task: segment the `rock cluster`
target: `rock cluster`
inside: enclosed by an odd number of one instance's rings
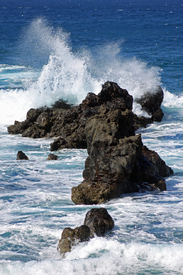
[[[108,231],[113,229],[114,225],[114,221],[105,208],[94,208],[87,212],[84,222],[84,224],[79,227],[77,227],[73,229],[69,227],[65,228],[62,233],[61,238],[58,245],[58,249],[63,256],[64,256],[66,252],[70,252],[72,248],[72,247],[81,242],[89,241],[89,239],[94,237],[95,235],[100,237],[105,235]]]
[[[15,121],[14,125],[8,126],[8,132],[12,134],[22,134],[23,137],[39,138],[44,137],[58,137],[51,145],[50,151],[54,151],[64,148],[74,148],[83,149],[87,148],[88,156],[85,162],[85,168],[83,172],[83,176],[84,180],[77,186],[72,188],[71,198],[75,204],[99,204],[114,198],[118,198],[125,193],[153,190],[166,190],[166,184],[164,178],[174,173],[171,168],[167,166],[157,153],[149,149],[143,145],[140,134],[136,135],[135,132],[138,128],[146,126],[154,121],[160,122],[163,117],[163,113],[161,109],[161,105],[163,98],[163,92],[161,87],[157,87],[156,93],[147,93],[135,101],[150,115],[150,118],[143,117],[139,117],[132,112],[133,97],[125,90],[119,87],[116,83],[107,81],[102,87],[101,92],[97,95],[90,92],[79,106],[68,106],[64,101],[60,100],[51,108],[46,107],[37,109],[30,109],[27,114],[26,120],[22,122]],[[87,241],[95,236],[104,236],[106,232],[114,227],[114,222],[105,208],[96,208],[89,211],[86,215],[83,225],[74,229],[68,227],[63,230],[58,246],[58,249],[63,256],[67,252],[71,251],[72,247],[78,243]],[[21,150],[17,155],[17,159],[28,159]],[[50,160],[56,160],[57,156],[51,153],[47,159]]]
[[[133,98],[126,90],[119,87],[116,83],[107,81],[102,87],[101,91],[97,96],[93,93],[89,93],[80,105],[72,107],[62,101],[57,101],[52,108],[45,107],[34,109],[33,108],[28,111],[26,116],[26,120],[22,122],[16,121],[13,123],[15,124],[8,127],[8,132],[11,134],[20,134],[24,137],[38,138],[47,137],[58,137],[51,145],[50,151],[53,151],[65,148],[71,148],[86,149],[87,145],[85,133],[85,125],[87,120],[91,117],[97,114],[103,113],[106,108],[113,111],[118,109],[124,111],[127,109],[132,111]],[[141,101],[139,98],[139,103],[142,104],[142,108],[146,108],[146,111],[151,112],[151,118],[139,117],[132,113],[133,117],[132,123],[135,130],[141,127],[146,127],[147,124],[160,119],[154,114],[161,108],[158,108],[162,101],[162,89],[159,87],[153,98],[154,101],[160,103],[156,107],[150,108],[152,96],[150,93],[143,97]],[[150,102],[147,109],[145,102]]]
[[[85,169],[83,172],[83,182],[76,187],[72,187],[72,193],[71,197],[74,203],[79,204],[98,204],[119,196],[124,193],[146,190],[166,190],[165,177],[173,173],[172,169],[166,165],[164,161],[154,152],[143,146],[140,134],[135,136],[135,130],[155,121],[159,121],[163,118],[163,113],[160,107],[163,99],[163,92],[161,87],[157,87],[156,93],[148,93],[136,100],[151,117],[149,118],[139,117],[132,112],[133,97],[126,90],[119,87],[116,83],[107,81],[102,87],[101,92],[97,95],[89,93],[80,105],[72,107],[62,102],[58,102],[51,108],[29,109],[26,120],[22,122],[15,121],[15,124],[8,127],[8,132],[14,134],[20,133],[24,136],[36,138],[39,137],[58,137],[51,145],[51,152],[63,148],[87,148],[88,154],[85,164]],[[50,158],[54,158],[51,154]]]

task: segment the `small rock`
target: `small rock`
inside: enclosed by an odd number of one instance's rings
[[[53,154],[49,154],[47,158],[47,160],[57,160],[58,159],[57,155]]]
[[[17,159],[15,160],[29,160],[29,159],[25,154],[24,152],[20,151],[18,151],[17,155]]]

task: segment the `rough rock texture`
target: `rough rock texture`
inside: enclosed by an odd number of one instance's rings
[[[119,110],[110,111],[104,108],[100,115],[96,115],[87,120],[85,128],[85,133],[87,141],[87,146],[88,156],[85,163],[85,169],[83,172],[84,181],[76,187],[72,187],[72,193],[71,197],[74,203],[79,204],[95,204],[102,203],[113,198],[117,198],[124,193],[135,192],[145,190],[166,190],[166,185],[163,177],[168,176],[173,172],[161,159],[156,152],[149,150],[143,146],[140,135],[135,135],[133,124],[133,113],[127,109],[125,111]]]
[[[133,97],[125,90],[119,87],[116,83],[107,81],[102,87],[101,92],[97,95],[89,93],[80,105],[72,107],[67,105],[65,106],[61,100],[51,108],[30,109],[27,114],[26,120],[22,122],[15,121],[15,124],[8,127],[9,133],[15,134],[19,133],[23,136],[36,138],[45,137],[58,137],[50,146],[51,151],[67,148],[88,149],[88,156],[85,163],[85,169],[83,173],[84,181],[78,186],[72,188],[72,199],[75,204],[93,204],[102,203],[113,198],[119,197],[123,193],[157,189],[160,190],[166,190],[166,185],[163,177],[171,175],[172,171],[160,158],[155,152],[149,150],[143,146],[140,135],[135,135],[135,130],[155,121],[160,121],[164,115],[160,108],[163,97],[163,92],[160,86],[154,93],[147,93],[139,99],[135,100],[152,116],[149,118],[139,117],[132,112]]]
[[[87,212],[86,217],[85,215],[84,225],[79,226],[81,227],[77,227],[74,229],[68,227],[64,229],[61,235],[61,239],[59,241],[58,248],[57,248],[63,256],[64,256],[66,252],[70,252],[73,246],[74,246],[80,242],[90,241],[89,240],[89,239],[94,237],[95,235],[100,237],[105,235],[108,231],[113,229],[114,225],[114,221],[105,208],[94,208]]]
[[[65,148],[78,148],[83,149],[87,148],[85,132],[85,122],[91,117],[102,112],[107,109],[112,111],[117,110],[125,111],[127,109],[132,111],[133,98],[126,90],[119,87],[116,83],[108,81],[102,85],[102,91],[97,95],[89,93],[80,105],[72,107],[61,100],[55,103],[51,108],[45,107],[37,109],[30,109],[27,113],[26,120],[22,122],[15,121],[14,125],[8,126],[8,132],[11,134],[20,134],[24,137],[38,138],[47,137],[58,137],[51,145],[51,151],[53,151]],[[157,120],[158,115],[153,114],[152,119],[147,119],[143,117],[139,117],[133,114],[133,121],[136,130],[140,127],[146,127],[147,124],[153,122],[153,120]]]
[[[24,152],[20,151],[18,151],[16,160],[29,160],[29,159],[25,154]]]
[[[84,225],[87,225],[90,229],[90,236],[92,237],[95,235],[99,236],[103,236],[108,232],[106,231],[112,230],[114,226],[114,222],[112,218],[109,214],[107,210],[104,208],[94,208],[87,212],[84,222]]]

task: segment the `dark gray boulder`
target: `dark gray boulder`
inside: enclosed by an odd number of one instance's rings
[[[29,159],[25,154],[23,151],[18,151],[16,160],[29,160]]]

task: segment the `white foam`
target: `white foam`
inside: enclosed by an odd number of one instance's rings
[[[40,72],[39,77],[37,70],[34,75],[32,70],[26,69],[26,73],[19,72],[19,79],[21,75],[21,89],[10,90],[0,90],[0,108],[2,111],[0,118],[0,125],[13,123],[14,120],[23,120],[27,111],[33,107],[35,108],[46,105],[50,106],[57,100],[61,98],[66,100],[70,103],[77,104],[81,102],[89,92],[99,93],[101,89],[101,85],[107,81],[112,81],[117,82],[119,86],[128,90],[128,92],[134,96],[134,98],[138,97],[147,91],[153,92],[160,83],[160,69],[155,67],[150,67],[144,62],[135,58],[131,59],[124,59],[121,50],[121,43],[113,43],[96,49],[94,55],[85,50],[75,53],[69,45],[68,38],[69,35],[61,29],[54,30],[43,19],[38,19],[33,21],[27,30],[27,43],[30,42],[31,51],[36,53],[35,58],[43,56],[48,56],[47,60]],[[11,81],[17,78],[16,71],[10,74]],[[17,66],[8,68],[17,69]],[[37,81],[34,80],[37,74]],[[34,52],[34,44],[36,48]],[[32,83],[30,84],[32,78]]]
[[[154,271],[161,273],[179,272],[182,274],[183,268],[181,258],[183,251],[181,244],[167,245],[160,244],[158,245],[140,244],[136,243],[126,244],[122,244],[112,241],[105,240],[99,239],[101,240],[96,240],[84,245],[82,244],[74,248],[72,252],[67,255],[65,259],[60,258],[55,254],[49,255],[56,258],[54,259],[45,259],[41,261],[31,261],[26,263],[20,262],[11,262],[5,261],[1,263],[1,275],[8,274],[20,275],[29,274],[27,275],[38,274],[42,275],[47,274],[79,274],[83,275],[85,274],[94,275],[98,274],[102,275],[107,274],[109,275],[114,274],[135,274]]]
[[[163,106],[170,108],[177,108],[175,109],[182,108],[183,106],[183,94],[177,95],[171,93],[165,89],[164,90],[164,95]]]

